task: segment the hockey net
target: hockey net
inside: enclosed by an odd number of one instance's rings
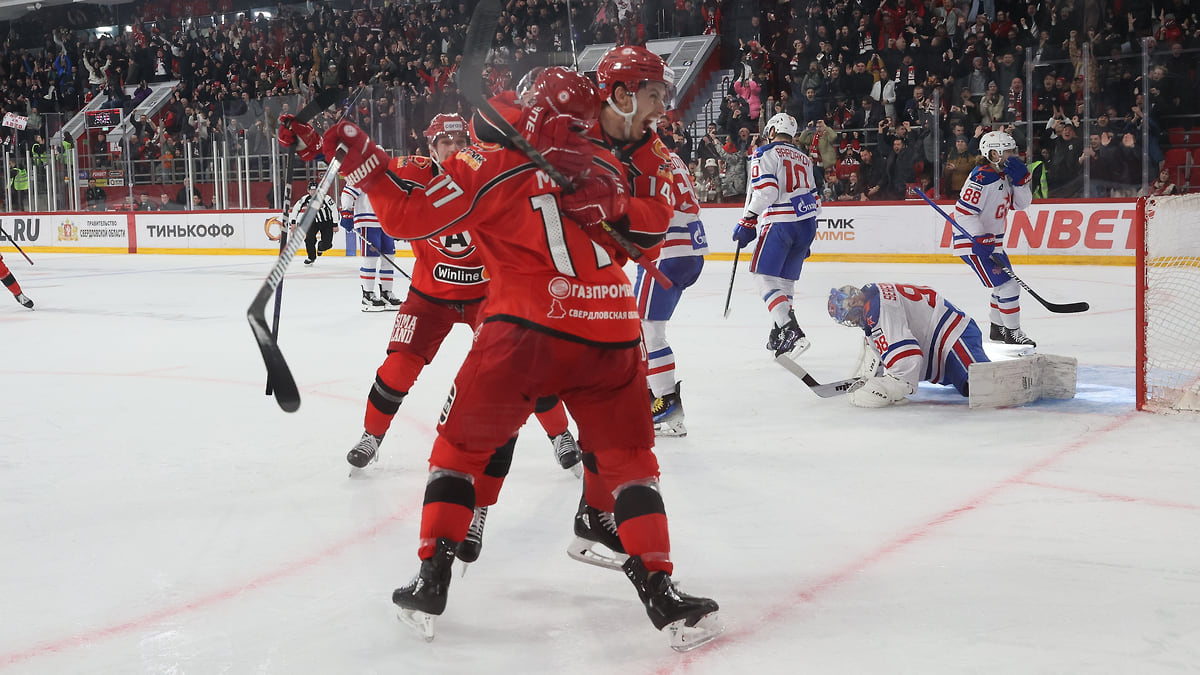
[[[1186,195],[1146,197],[1139,200],[1136,227],[1139,240],[1137,258],[1137,360],[1138,364],[1137,409],[1157,412],[1200,411],[1200,193]]]

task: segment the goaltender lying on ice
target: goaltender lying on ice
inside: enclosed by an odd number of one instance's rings
[[[847,389],[848,402],[859,407],[881,407],[906,402],[920,380],[954,387],[961,395],[969,397],[971,407],[995,407],[1027,404],[1042,398],[1074,398],[1076,386],[1076,358],[1031,353],[1012,360],[992,362],[983,351],[982,335],[976,323],[932,288],[897,283],[873,283],[860,287],[849,285],[831,289],[827,309],[834,321],[863,330],[865,336],[855,376],[859,381]]]

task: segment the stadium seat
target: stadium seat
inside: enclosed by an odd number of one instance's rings
[[[1180,187],[1185,189],[1190,192],[1200,191],[1200,166],[1192,166],[1186,173],[1186,179],[1183,184],[1177,183]]]
[[[1171,148],[1165,151],[1165,167],[1172,170],[1178,167],[1190,166],[1192,163],[1189,151],[1185,148]]]
[[[1188,131],[1181,127],[1173,127],[1168,129],[1168,143],[1171,148],[1179,148],[1185,146],[1188,141]]]

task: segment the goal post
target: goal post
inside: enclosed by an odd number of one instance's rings
[[[1183,195],[1144,197],[1139,199],[1134,226],[1137,240],[1136,349],[1137,375],[1136,392],[1138,409],[1164,413],[1183,411],[1200,411],[1200,193]]]

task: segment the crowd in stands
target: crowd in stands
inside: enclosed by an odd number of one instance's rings
[[[825,201],[892,200],[911,198],[914,185],[930,191],[936,180],[943,196],[954,197],[979,159],[978,138],[991,129],[1008,131],[1023,150],[1032,141],[1032,156],[1025,157],[1034,172],[1036,197],[1128,197],[1139,193],[1144,155],[1150,158],[1153,193],[1181,190],[1186,166],[1200,163],[1199,141],[1190,145],[1197,158],[1179,166],[1168,165],[1165,151],[1178,143],[1167,138],[1169,127],[1200,127],[1196,106],[1196,54],[1200,49],[1200,19],[1188,2],[1069,2],[1043,3],[888,0],[881,2],[819,1],[772,5],[738,34],[739,55],[718,116],[698,140],[683,139],[703,200],[743,200],[745,153],[766,141],[761,132],[774,112],[793,114],[802,129],[796,143],[813,154]],[[1148,37],[1152,61],[1146,86],[1141,82],[1141,44]],[[1026,83],[1026,61],[1040,64]],[[1147,90],[1152,104],[1149,119],[1142,113]],[[1143,125],[1148,125],[1149,143],[1143,147]],[[1085,195],[1085,167],[1090,175],[1090,191]]]
[[[1179,189],[1179,172],[1165,160],[1170,126],[1197,127],[1195,54],[1200,48],[1200,19],[1187,0],[1070,0],[1027,4],[1003,0],[822,0],[760,3],[761,12],[742,22],[731,18],[746,6],[714,0],[676,0],[667,26],[676,34],[722,33],[733,75],[720,84],[725,95],[717,118],[699,129],[665,119],[659,135],[691,165],[702,200],[739,201],[744,197],[746,158],[762,142],[765,121],[784,110],[801,124],[797,142],[816,159],[826,201],[904,199],[912,186],[940,187],[942,195],[954,195],[978,159],[978,138],[989,129],[1007,129],[1023,149],[1032,140],[1031,165],[1038,197],[1131,196],[1140,188],[1142,156],[1151,158],[1157,189]],[[129,154],[138,184],[175,185],[184,178],[181,161],[188,147],[195,157],[210,157],[214,140],[244,143],[252,156],[269,154],[278,114],[295,110],[320,89],[369,85],[367,94],[357,99],[352,116],[394,152],[423,152],[420,130],[436,112],[469,112],[459,89],[463,41],[474,3],[355,0],[341,9],[320,0],[257,14],[231,0],[145,0],[107,10],[113,23],[133,30],[105,36],[55,25],[49,10],[10,26],[10,37],[28,30],[45,37],[39,46],[17,47],[10,38],[0,50],[0,110],[26,117],[25,131],[3,129],[4,150],[21,151],[45,141],[86,102],[102,96],[106,106],[132,110],[156,82],[179,81],[168,104],[155,114],[136,118],[126,142],[109,144],[101,133],[63,139],[65,149],[76,141],[92,166],[116,166]],[[648,23],[666,17],[656,0],[571,0],[543,0],[508,0],[483,81],[494,92],[511,86],[554,53],[594,43],[645,41]],[[1153,63],[1147,84],[1140,81],[1142,39],[1150,38]],[[1041,64],[1026,83],[1026,61]],[[1085,166],[1090,172],[1090,194],[1083,195]],[[1149,119],[1143,113],[1146,92],[1152,104]],[[1143,148],[1142,126],[1148,125],[1150,142]],[[267,164],[256,161],[252,171],[266,172]]]

